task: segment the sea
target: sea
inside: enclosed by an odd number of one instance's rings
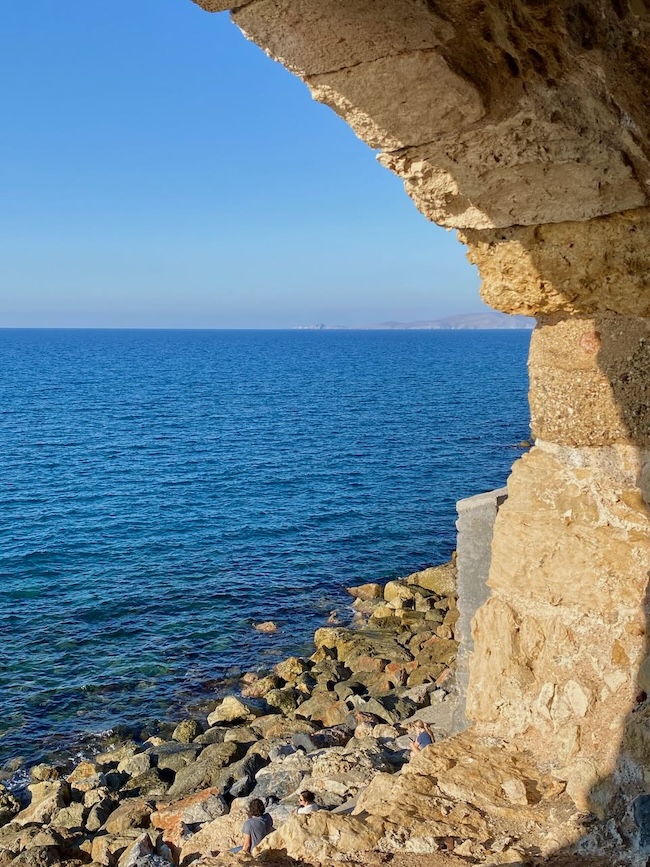
[[[115,731],[144,737],[161,723],[196,713],[245,670],[263,670],[288,655],[311,653],[313,632],[336,610],[344,623],[351,613],[347,586],[401,576],[448,559],[455,547],[455,501],[502,485],[530,434],[526,366],[530,331],[358,331],[2,330],[0,337],[0,769],[50,760]],[[256,632],[253,625],[270,619],[278,625],[274,634]]]

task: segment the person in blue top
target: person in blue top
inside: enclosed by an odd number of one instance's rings
[[[242,827],[243,841],[242,851],[249,854],[261,841],[265,837],[273,830],[273,822],[271,816],[265,812],[265,806],[262,800],[258,799],[253,799],[248,806],[249,817]]]
[[[410,745],[411,753],[411,757],[419,752],[426,747],[434,743],[434,734],[428,725],[422,720],[417,719],[414,724],[414,736]]]

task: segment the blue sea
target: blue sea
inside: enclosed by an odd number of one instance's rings
[[[0,764],[19,756],[31,764],[114,728],[135,733],[159,720],[175,719],[207,702],[223,680],[241,670],[269,666],[290,653],[309,652],[312,634],[334,608],[344,613],[350,601],[345,586],[399,576],[448,559],[455,545],[455,501],[502,485],[529,432],[526,362],[530,331],[228,331],[1,330],[0,339]],[[280,629],[273,635],[258,634],[251,625],[262,620],[274,620]]]

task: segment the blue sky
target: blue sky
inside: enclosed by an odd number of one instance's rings
[[[478,278],[454,235],[427,222],[407,199],[399,180],[377,164],[373,153],[328,109],[312,101],[306,87],[242,36],[226,14],[208,15],[188,0],[28,0],[5,5],[0,36],[0,94],[3,128],[0,138],[0,327],[284,327],[321,322],[354,326],[394,319],[405,321],[485,309],[478,297]]]

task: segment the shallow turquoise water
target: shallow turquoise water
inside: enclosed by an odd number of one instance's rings
[[[255,667],[308,647],[313,631],[333,608],[347,606],[346,585],[403,574],[446,559],[454,547],[455,500],[502,485],[528,429],[526,365],[530,332],[316,332],[20,331],[0,330],[0,458],[0,762],[18,754],[35,761],[94,732],[173,716],[214,694],[215,682],[235,667]],[[256,633],[250,624],[270,618],[281,627],[275,636]]]

